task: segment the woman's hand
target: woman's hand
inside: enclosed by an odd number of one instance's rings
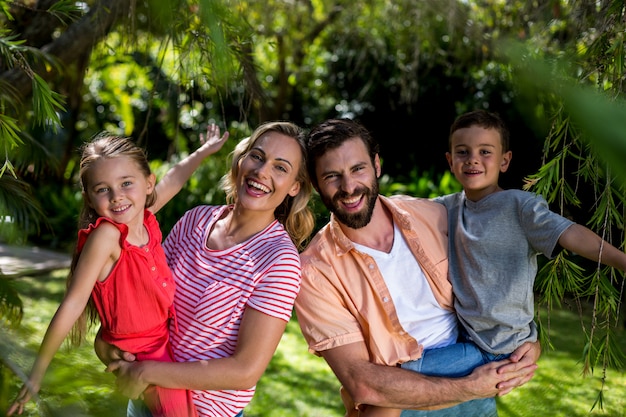
[[[101,333],[102,329],[100,328],[98,332],[94,341],[94,349],[96,354],[100,360],[103,364],[107,365],[111,362],[117,360],[122,360],[132,362],[136,360],[135,355],[129,352],[123,351],[115,346],[107,343],[102,338]]]
[[[119,392],[123,395],[131,399],[139,399],[149,384],[143,381],[141,377],[143,364],[150,364],[150,361],[133,362],[129,362],[122,360],[117,360],[112,362],[107,366],[106,371],[114,373],[117,376],[116,381],[116,385]]]

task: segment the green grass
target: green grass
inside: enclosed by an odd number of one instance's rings
[[[27,417],[34,416],[125,416],[126,399],[114,392],[114,376],[104,372],[104,365],[98,361],[93,349],[93,332],[81,347],[71,349],[65,345],[58,351],[45,376],[40,393],[40,409],[33,401],[29,402],[23,415]],[[19,328],[10,330],[2,329],[9,337],[2,337],[0,344],[3,354],[24,372],[29,371],[46,329],[63,296],[67,270],[41,276],[17,278],[17,282],[24,305],[24,316]],[[8,400],[12,401],[21,386],[21,380],[14,377],[9,382],[9,391]],[[0,410],[4,411],[6,404],[0,404]]]
[[[626,377],[623,370],[611,369],[607,371],[607,381],[604,388],[603,409],[597,405],[591,410],[601,387],[601,369],[597,368],[593,377],[581,377],[580,359],[584,342],[577,313],[562,308],[551,315],[550,335],[555,351],[544,349],[536,375],[528,384],[497,400],[500,417],[531,417],[626,416]],[[256,396],[245,411],[247,417],[343,417],[344,411],[338,393],[339,383],[323,360],[308,353],[297,323],[292,320],[267,371],[258,384]],[[45,378],[41,392],[42,405],[55,411],[45,415],[32,401],[23,416],[125,416],[126,400],[115,392],[113,376],[104,372],[104,367],[97,359],[92,347],[93,333],[85,345],[77,349],[62,348],[55,357]],[[19,328],[12,330],[3,329],[0,344],[3,357],[7,357],[25,372],[29,370],[43,334],[63,295],[66,270],[48,275],[18,278],[20,292],[23,296],[25,315]],[[6,379],[1,379],[4,395],[0,395],[0,413],[15,395],[22,383],[13,375]],[[626,346],[626,336],[622,327],[618,332],[620,347]]]
[[[582,376],[582,357],[585,340],[581,330],[580,320],[577,312],[567,309],[561,309],[551,312],[550,337],[554,350],[544,348],[538,363],[539,367],[533,379],[523,387],[514,391],[508,395],[498,399],[498,408],[500,417],[529,417],[539,416],[562,417],[593,416],[608,416],[615,417],[626,416],[626,378],[624,365],[619,369],[607,369],[603,393],[602,407],[598,404],[594,405],[602,389],[602,366],[597,366],[592,376]],[[626,335],[623,326],[617,331],[618,345],[623,351],[626,346]]]

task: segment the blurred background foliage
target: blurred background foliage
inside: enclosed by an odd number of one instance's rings
[[[514,160],[501,185],[505,188],[524,188],[544,194],[555,210],[586,225],[620,248],[624,248],[624,179],[626,171],[626,113],[624,105],[625,4],[620,0],[397,0],[390,2],[383,0],[86,0],[0,0],[0,242],[35,245],[70,253],[76,236],[75,224],[81,197],[77,184],[78,146],[100,131],[130,136],[147,149],[157,177],[198,145],[198,136],[211,121],[230,131],[232,137],[221,152],[206,161],[181,192],[158,216],[165,235],[184,211],[198,204],[223,202],[223,194],[216,185],[227,168],[227,155],[235,143],[264,121],[285,118],[307,128],[329,117],[350,117],[362,121],[380,141],[383,164],[382,192],[430,197],[459,190],[444,161],[449,126],[458,114],[479,107],[500,113],[511,129]],[[582,328],[581,337],[586,341],[582,368],[589,374],[594,368],[623,367],[624,349],[612,345],[612,334],[623,327],[623,273],[565,255],[546,263],[537,281],[538,301],[549,309],[570,295],[584,312],[583,304],[592,304],[590,325]],[[0,321],[4,327],[19,324],[22,311],[19,290],[11,279],[0,279]],[[314,201],[320,226],[328,217],[319,201]],[[549,341],[549,326],[540,318],[544,340]]]

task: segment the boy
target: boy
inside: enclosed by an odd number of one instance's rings
[[[456,312],[469,338],[485,352],[490,360],[503,358],[524,342],[537,340],[537,330],[534,321],[534,304],[533,289],[537,268],[537,255],[541,253],[551,259],[558,251],[558,246],[594,261],[600,258],[603,264],[626,271],[626,254],[603,240],[587,227],[575,223],[551,211],[544,198],[533,193],[519,190],[503,190],[498,184],[499,174],[507,171],[512,157],[509,147],[509,131],[498,115],[480,109],[460,115],[451,126],[449,138],[449,151],[446,155],[451,171],[464,188],[462,192],[440,197],[435,200],[447,206],[450,231],[450,277],[454,290]]]
[[[482,350],[484,363],[508,358],[513,351],[525,342],[536,342],[537,330],[534,320],[534,304],[533,289],[539,253],[551,259],[561,247],[584,257],[604,264],[626,271],[626,254],[603,240],[594,232],[551,211],[544,198],[533,193],[519,190],[503,190],[498,183],[500,173],[506,172],[512,159],[508,129],[498,115],[482,110],[477,110],[460,115],[450,127],[449,150],[446,155],[451,171],[463,187],[463,191],[434,199],[447,207],[449,228],[449,275],[455,297],[454,307],[462,327],[462,337],[476,344]],[[397,416],[401,411],[371,407],[366,416]],[[403,369],[414,367],[413,361],[402,364]],[[448,415],[444,409],[435,415]]]

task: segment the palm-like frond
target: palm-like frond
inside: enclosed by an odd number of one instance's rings
[[[13,326],[17,326],[21,320],[23,313],[23,305],[17,290],[14,285],[13,281],[2,276],[0,271],[0,327],[6,325],[11,327]]]
[[[16,148],[10,153],[10,157],[17,172],[24,173],[28,172],[28,175],[37,176],[47,172],[55,172],[58,167],[58,159],[53,153],[38,140],[26,132],[22,131],[19,136],[23,145]]]
[[[33,228],[39,232],[42,226],[47,226],[47,221],[42,208],[38,202],[32,197],[29,185],[22,181],[11,176],[3,175],[0,179],[0,231],[0,236],[8,241],[18,241],[24,237],[27,231]]]

